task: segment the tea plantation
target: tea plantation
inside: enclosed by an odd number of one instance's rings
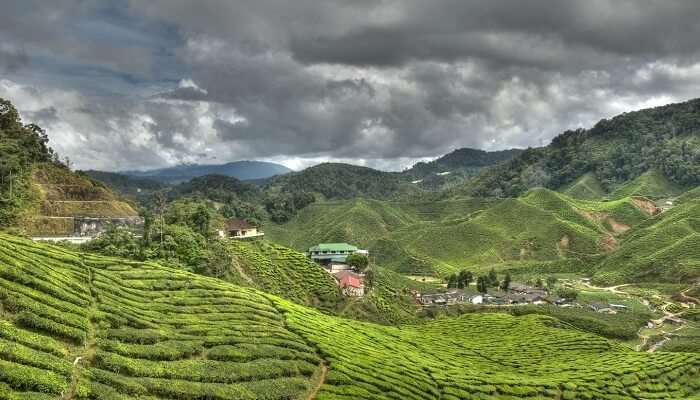
[[[285,399],[298,398],[308,391],[321,362],[313,349],[303,338],[286,328],[283,315],[259,292],[153,264],[141,264],[66,252],[54,247],[39,246],[4,235],[0,237],[0,295],[2,307],[2,319],[0,327],[0,398],[19,399],[69,399],[74,398],[107,399],[159,398],[180,399]]]
[[[472,314],[415,325],[393,327],[360,322],[328,315],[269,294],[152,263],[140,263],[77,253],[0,234],[0,399],[328,399],[639,399],[696,398],[700,393],[700,355],[687,353],[636,353],[596,336],[576,330],[553,318],[534,315],[516,317],[505,314]]]
[[[301,304],[312,305],[323,308],[333,308],[342,300],[334,278],[325,271],[317,264],[308,259],[304,254],[265,240],[257,241],[229,241],[226,246],[233,258],[234,267],[232,272],[241,275],[235,280],[246,286],[251,286],[272,294],[278,295]]]
[[[301,250],[317,242],[347,242],[368,248],[376,263],[399,272],[443,275],[468,267],[474,270],[499,263],[521,261],[548,261],[607,253],[614,249],[617,243],[616,236],[646,220],[649,216],[628,197],[611,201],[599,201],[579,199],[543,188],[535,188],[517,198],[495,200],[473,199],[451,200],[430,203],[414,202],[393,202],[373,200],[354,200],[316,204],[308,207],[288,223],[279,225],[269,224],[266,228],[267,235],[273,240]]]

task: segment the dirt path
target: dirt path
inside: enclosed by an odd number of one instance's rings
[[[232,259],[231,264],[240,276],[249,284],[254,287],[255,287],[255,282],[251,279],[240,265],[235,259]]]
[[[686,295],[688,294],[686,293],[695,288],[695,286],[691,286],[691,287],[684,290],[685,291],[680,292],[680,297],[687,300],[686,302],[695,304],[700,305],[700,299],[690,296]]]
[[[676,304],[665,299],[657,294],[653,296],[656,299],[660,300],[664,303],[658,309],[664,315],[660,318],[649,321],[655,328],[662,328],[668,321],[680,325],[673,330],[660,334],[663,339],[652,344],[645,352],[654,352],[670,340],[674,333],[682,329],[687,325],[687,322],[679,316],[684,312],[674,313],[667,311],[669,307]],[[632,284],[624,284],[607,287],[598,287],[586,282],[582,282],[585,287],[596,290],[604,290],[616,294],[635,297],[648,304],[648,300],[640,296],[628,293],[619,289]],[[644,326],[637,331],[637,335],[642,342],[636,346],[636,351],[642,351],[649,343],[652,337],[641,333],[643,329],[648,327]],[[684,294],[692,289],[692,287],[680,293],[684,298],[695,299]]]
[[[328,369],[324,361],[320,365],[320,374],[317,381],[314,386],[311,392],[306,396],[305,400],[314,400],[316,397],[320,389],[324,383],[327,375]]]

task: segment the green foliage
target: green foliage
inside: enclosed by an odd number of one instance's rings
[[[571,184],[561,189],[560,190],[565,194],[573,198],[585,200],[600,200],[606,193],[599,181],[592,173],[586,173]]]
[[[430,202],[395,202],[360,199],[348,201],[319,203],[308,207],[287,223],[266,225],[266,237],[300,250],[321,242],[347,242],[369,249],[372,262],[402,272],[445,276],[463,269],[465,265],[475,272],[484,271],[485,266],[503,263],[559,262],[564,270],[571,271],[570,267],[564,265],[564,260],[589,258],[609,252],[616,245],[616,239],[624,230],[633,228],[649,217],[629,198],[610,201],[591,201],[574,199],[563,194],[540,188],[534,189],[517,199],[490,201],[476,199]]]
[[[341,298],[334,279],[318,265],[309,259],[303,254],[265,240],[261,241],[229,241],[223,246],[230,257],[223,278],[247,286],[252,286],[273,294],[281,296],[301,304],[313,305],[326,309],[335,309]]]
[[[618,249],[603,260],[596,270],[595,279],[601,282],[617,283],[640,282],[689,282],[700,276],[700,228],[698,217],[700,213],[700,201],[694,200],[682,204],[645,222],[625,236]]]
[[[299,211],[315,201],[315,196],[311,193],[295,190],[295,191],[279,193],[269,194],[263,200],[265,208],[269,215],[272,221],[280,223],[288,221],[292,217]]]
[[[510,307],[515,313],[558,313],[557,319],[540,315],[513,316],[504,313],[474,314],[398,327],[383,326],[331,316],[274,296],[149,262],[141,263],[67,251],[0,234],[2,264],[21,265],[27,259],[35,260],[18,275],[3,274],[8,283],[0,299],[3,306],[2,327],[11,326],[10,333],[0,337],[0,394],[9,399],[48,399],[70,390],[80,398],[263,399],[308,398],[323,362],[329,369],[316,398],[375,399],[438,399],[532,397],[553,399],[568,398],[691,398],[699,394],[700,357],[687,353],[635,353],[595,335],[571,327],[585,324],[603,332],[629,322],[617,316],[577,313],[557,308]],[[56,314],[89,301],[86,347],[70,345],[59,332],[43,329],[20,336],[15,312],[4,307],[8,299],[20,299],[31,294],[47,306],[65,305]],[[376,285],[361,303],[382,308],[381,299],[389,299],[390,288],[404,285],[398,275],[377,268]],[[71,353],[69,359],[57,355],[55,346]],[[89,357],[75,366],[71,365],[76,354]],[[33,278],[50,274],[52,283]],[[68,320],[59,323],[67,327]]]
[[[455,192],[468,193],[481,196],[516,196],[535,186],[543,186],[553,189],[568,185],[587,173],[592,173],[604,189],[611,190],[649,171],[657,170],[675,184],[685,187],[693,187],[700,184],[700,143],[697,135],[700,130],[700,100],[696,100],[622,114],[609,120],[602,120],[589,130],[567,131],[554,138],[551,144],[545,147],[527,150],[512,160],[487,171]]]
[[[358,272],[363,272],[367,268],[369,264],[369,260],[366,255],[357,253],[353,253],[346,258],[346,263]]]
[[[138,258],[142,256],[142,251],[138,240],[134,234],[128,229],[122,226],[111,225],[99,236],[83,245],[84,250],[98,252],[105,255],[128,258]]]
[[[677,195],[682,192],[682,189],[657,170],[651,170],[630,181],[619,187],[610,195],[615,198],[621,198],[633,196],[642,196],[650,198],[657,198],[672,197]]]
[[[152,263],[137,263],[85,254],[80,255],[55,247],[39,245],[0,234],[1,265],[22,265],[22,274],[3,273],[3,290],[0,302],[0,398],[19,399],[41,399],[56,398],[62,393],[74,392],[77,398],[115,398],[120,399],[166,397],[176,399],[268,399],[301,398],[308,390],[321,360],[302,338],[284,326],[284,317],[266,297],[257,292]],[[73,321],[66,310],[79,305],[83,313],[80,321]],[[80,333],[85,346],[71,346],[72,331]],[[50,393],[51,397],[41,397],[33,392]],[[74,367],[73,360],[78,356],[84,357]],[[90,308],[82,302],[83,297],[89,300]]]
[[[327,199],[348,199],[356,197],[362,197],[380,199],[395,198],[417,190],[410,183],[407,177],[398,173],[385,172],[365,167],[345,164],[331,163],[325,163],[311,167],[299,172],[294,172],[273,178],[268,186],[280,192],[295,193],[301,189],[308,192],[316,193]]]
[[[470,314],[457,318],[444,318],[414,326],[388,327],[342,320],[280,301],[281,306],[287,310],[288,324],[317,345],[324,357],[333,361],[325,383],[317,398],[367,399],[386,398],[417,399],[477,399],[531,398],[553,399],[570,398],[648,398],[670,396],[681,398],[695,395],[700,386],[692,382],[697,378],[697,367],[686,364],[698,356],[684,354],[670,355],[635,353],[594,335],[583,333],[550,317],[531,315],[517,317],[505,314]],[[338,338],[344,338],[343,342],[351,345],[339,345]],[[671,383],[675,375],[682,383]]]
[[[0,98],[0,227],[6,227],[15,223],[21,211],[27,208],[33,201],[33,195],[30,185],[30,175],[34,164],[51,162],[60,165],[57,154],[48,146],[48,138],[45,131],[35,124],[23,124],[15,107],[7,100]]]

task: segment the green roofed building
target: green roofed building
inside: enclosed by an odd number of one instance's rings
[[[307,256],[325,267],[331,272],[336,272],[349,269],[349,265],[345,264],[347,256],[354,253],[368,254],[367,250],[362,250],[354,246],[347,243],[322,243],[317,245],[313,246],[308,249]]]

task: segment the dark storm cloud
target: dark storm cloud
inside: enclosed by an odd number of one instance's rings
[[[27,1],[9,3],[0,16],[0,71],[14,73],[0,83],[0,96],[15,96],[24,116],[45,121],[63,148],[81,167],[136,168],[184,162],[260,158],[293,161],[335,159],[397,168],[416,158],[435,156],[459,146],[493,149],[543,145],[564,129],[587,126],[601,118],[637,108],[695,97],[700,87],[700,6],[696,1],[622,0],[543,0],[517,1],[421,0],[295,0],[213,0],[199,1],[171,0],[92,2],[65,0],[50,2]]]
[[[29,59],[26,52],[23,48],[14,48],[10,46],[6,46],[0,45],[0,72],[5,73],[11,73],[15,72],[21,68],[29,65]]]

